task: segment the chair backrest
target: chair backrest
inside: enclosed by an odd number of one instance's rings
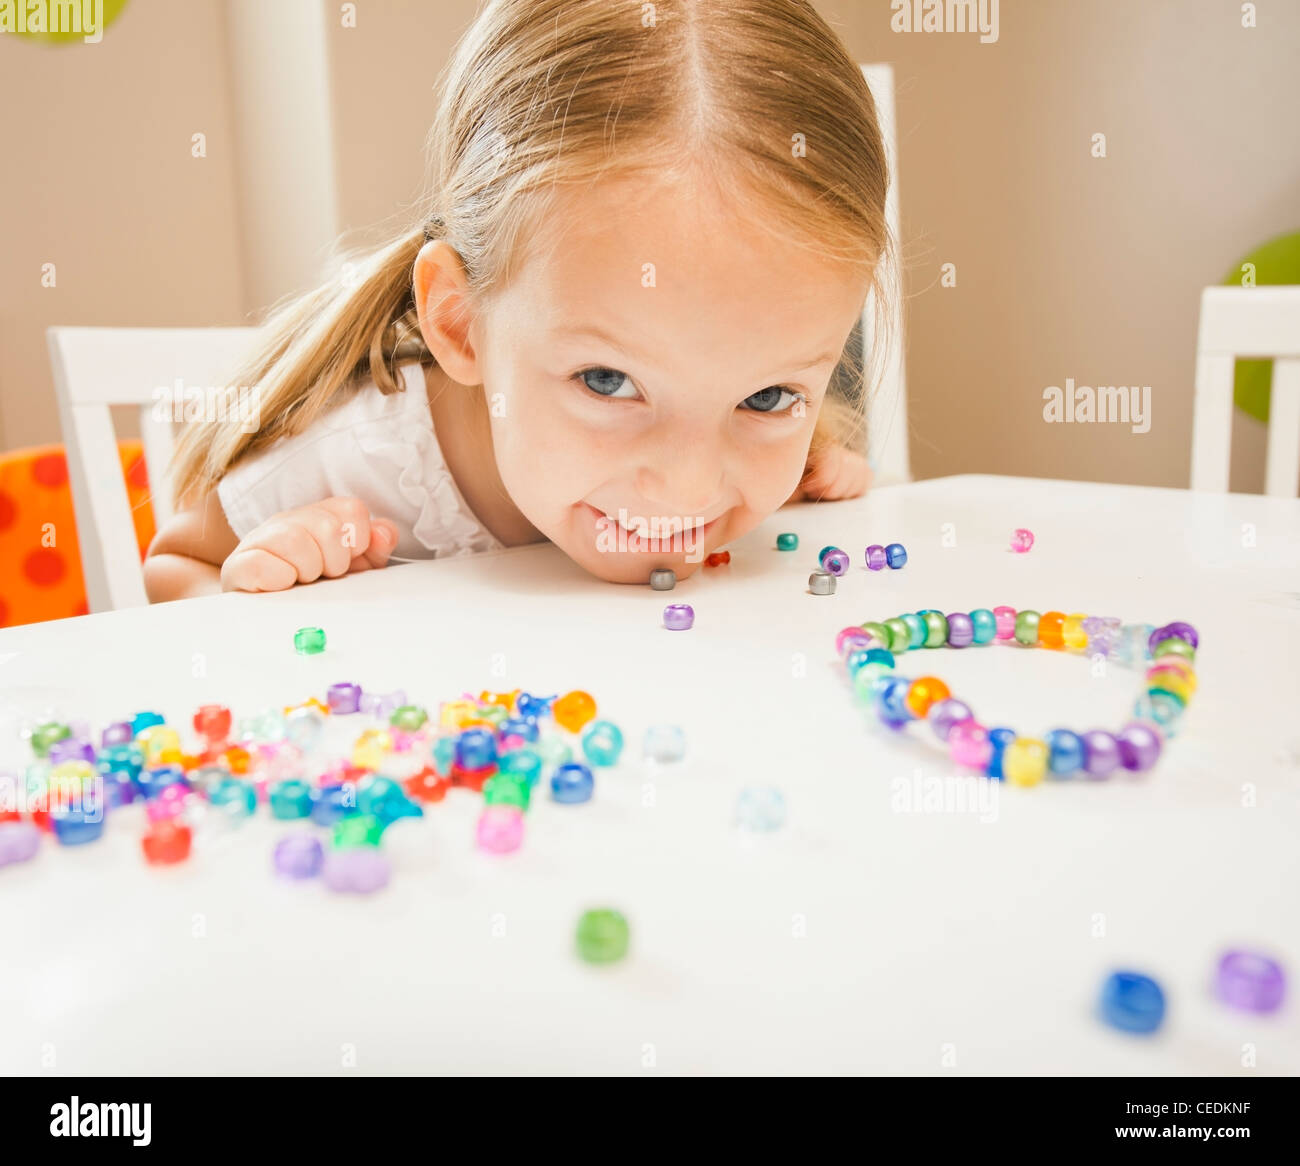
[[[882,283],[888,290],[891,341],[880,382],[868,398],[868,458],[874,469],[876,483],[885,484],[910,481],[909,434],[904,365],[903,294],[901,275],[901,257],[895,254],[894,261],[884,270]],[[886,200],[886,221],[892,238],[901,244],[894,70],[889,64],[865,64],[860,67],[874,98],[888,163],[890,180]],[[870,352],[876,340],[874,299],[868,298],[862,321],[864,351]]]
[[[1191,489],[1224,492],[1229,488],[1235,359],[1240,358],[1273,358],[1265,491],[1271,497],[1295,497],[1300,479],[1300,286],[1261,286],[1257,287],[1206,287],[1202,293],[1198,334],[1191,472]]]
[[[146,604],[147,600],[125,484],[122,477],[109,407],[113,405],[139,405],[141,432],[155,518],[160,527],[172,513],[168,468],[174,445],[175,420],[183,419],[187,391],[209,392],[222,389],[252,349],[259,331],[254,328],[160,328],[50,327],[47,336],[66,452],[89,609],[93,612]]]

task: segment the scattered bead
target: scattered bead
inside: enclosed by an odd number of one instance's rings
[[[1247,951],[1229,951],[1222,956],[1217,967],[1215,982],[1216,993],[1223,1002],[1237,1009],[1258,1013],[1268,1013],[1278,1010],[1285,996],[1285,975],[1279,963],[1264,955]]]
[[[362,690],[358,685],[345,682],[330,685],[327,693],[326,702],[332,714],[344,715],[359,712]]]
[[[776,544],[776,548],[780,551],[792,551],[797,549],[799,544],[798,534],[786,532],[777,535]]]
[[[659,764],[672,764],[682,761],[685,755],[686,745],[684,730],[674,725],[656,725],[648,728],[643,739],[643,754],[646,759]]]
[[[872,544],[865,549],[865,562],[869,570],[876,571],[883,570],[887,565],[887,556],[885,546],[877,544]]]
[[[1158,984],[1150,977],[1134,972],[1119,971],[1111,974],[1104,983],[1100,1003],[1101,1017],[1114,1028],[1133,1033],[1150,1033],[1159,1028],[1165,1013],[1165,997]]]
[[[326,886],[332,891],[340,893],[370,894],[385,887],[391,879],[391,863],[380,849],[366,846],[331,851],[325,858],[322,867],[322,873]]]
[[[626,956],[629,944],[629,928],[626,918],[615,909],[593,909],[584,912],[579,920],[576,931],[576,949],[581,959],[588,963],[603,964],[617,962]]]
[[[568,762],[557,767],[551,778],[551,793],[554,801],[564,804],[576,804],[591,800],[594,788],[594,778],[590,769],[584,764],[576,762]]]
[[[835,594],[837,584],[835,576],[824,570],[816,570],[809,575],[808,588],[812,595],[831,595]]]
[[[736,808],[736,824],[744,830],[763,833],[775,831],[784,825],[786,818],[786,802],[780,790],[773,787],[750,786],[742,790],[738,798]]]
[[[688,604],[671,604],[664,608],[663,617],[663,626],[669,630],[688,630],[693,626],[694,618],[694,609]]]
[[[729,564],[731,559],[730,552],[725,550],[718,552],[710,553],[705,559],[705,567],[715,567]]]
[[[887,545],[885,550],[887,565],[892,569],[901,569],[908,562],[908,555],[904,546],[900,542]]]
[[[142,841],[142,846],[146,860],[155,865],[173,864],[182,861],[190,855],[192,836],[190,828],[171,819],[152,822]]]
[[[311,878],[320,873],[324,860],[324,850],[321,843],[315,836],[308,834],[292,834],[278,842],[273,853],[273,866],[276,871],[290,878],[299,879]]]
[[[511,805],[495,804],[486,806],[479,817],[476,832],[477,843],[480,848],[493,853],[507,853],[518,849],[522,841],[524,828],[524,815],[520,808]]]
[[[851,563],[847,553],[837,548],[833,548],[821,558],[821,569],[835,577],[841,577],[848,572]]]
[[[21,821],[0,821],[0,868],[12,864],[29,861],[38,852],[40,841],[40,830],[33,823]]]
[[[1026,553],[1031,549],[1034,543],[1034,535],[1030,530],[1023,528],[1017,528],[1013,533],[1011,539],[1011,550],[1016,553]]]
[[[597,707],[594,698],[587,692],[575,689],[554,701],[551,711],[555,721],[570,732],[577,733],[596,716]]]
[[[294,635],[294,648],[300,655],[311,655],[318,654],[324,651],[326,643],[325,631],[318,627],[305,627],[297,631]]]
[[[673,570],[665,568],[651,570],[649,578],[650,587],[654,590],[661,591],[669,591],[675,588],[676,576]]]
[[[588,761],[593,765],[601,767],[609,767],[617,764],[624,745],[622,732],[611,722],[602,720],[591,723],[582,736],[582,747]]]
[[[385,827],[374,814],[362,813],[342,818],[335,823],[333,829],[333,845],[337,848],[379,845]]]
[[[193,728],[211,744],[223,743],[229,736],[232,725],[232,714],[230,709],[222,705],[209,704],[200,707],[195,713],[193,719]]]

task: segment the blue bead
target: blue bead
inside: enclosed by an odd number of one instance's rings
[[[480,769],[495,762],[497,755],[494,733],[485,729],[465,729],[458,737],[456,747],[457,761],[462,768],[472,770]]]
[[[996,619],[992,611],[988,609],[977,609],[970,612],[973,630],[973,641],[977,646],[993,641],[996,635]]]
[[[987,776],[1000,780],[1005,780],[1002,766],[1004,750],[1009,742],[1015,739],[1016,734],[1012,729],[1004,727],[989,729],[988,737],[993,747],[985,772]]]
[[[928,630],[920,614],[913,613],[905,613],[899,617],[907,626],[909,633],[909,650],[917,649],[923,647],[928,634]]]
[[[101,762],[99,769],[103,783],[106,802],[109,808],[116,808],[133,802],[137,795],[137,787],[126,773],[104,769]]]
[[[1100,1001],[1100,1010],[1103,1020],[1115,1027],[1132,1033],[1151,1033],[1159,1027],[1163,1019],[1165,1008],[1164,994],[1158,984],[1151,978],[1135,972],[1115,972],[1110,975],[1104,984]]]
[[[907,552],[903,545],[898,543],[886,545],[886,560],[889,567],[893,569],[898,569],[904,566],[908,560]]]
[[[356,812],[356,800],[354,786],[341,784],[322,787],[315,791],[310,817],[312,822],[322,826],[332,826],[343,817]]]
[[[306,782],[295,778],[276,783],[269,791],[269,804],[272,817],[279,820],[291,820],[309,817],[312,807],[312,787]]]
[[[745,787],[738,797],[735,816],[737,826],[755,832],[769,832],[779,829],[786,821],[786,805],[782,793],[774,787]]]
[[[896,676],[882,678],[876,690],[876,702],[878,714],[882,720],[896,723],[901,723],[914,718],[905,704],[905,698],[912,682],[910,679]]]
[[[104,827],[104,819],[102,814],[95,815],[74,811],[68,811],[50,815],[50,821],[57,839],[61,845],[67,846],[78,845],[97,840],[101,837]]]
[[[1085,747],[1082,738],[1072,731],[1065,729],[1057,729],[1049,732],[1046,739],[1049,749],[1048,767],[1052,774],[1059,777],[1067,776],[1082,768],[1085,760]]]
[[[498,729],[502,736],[511,735],[517,736],[529,742],[535,742],[538,738],[538,730],[536,718],[516,717],[504,720]]]
[[[591,771],[584,763],[570,762],[558,767],[551,779],[551,793],[555,801],[567,804],[583,803],[591,798],[594,790],[594,779]]]
[[[164,765],[141,770],[135,779],[135,783],[146,799],[154,799],[166,786],[178,784],[188,785],[184,772],[178,765]]]
[[[547,698],[528,693],[522,693],[516,698],[515,708],[518,714],[525,717],[529,716],[538,717],[549,715],[551,704],[559,694],[553,694]]]
[[[133,736],[137,736],[146,728],[165,723],[165,719],[162,715],[152,711],[143,711],[134,715],[131,724]]]
[[[646,759],[662,764],[677,763],[685,757],[686,745],[684,730],[674,725],[656,725],[647,729],[643,741],[643,752]]]

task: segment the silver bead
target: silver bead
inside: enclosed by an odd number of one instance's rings
[[[816,570],[809,577],[808,583],[810,592],[815,595],[830,595],[835,593],[837,582],[836,578],[828,572],[821,570]]]
[[[676,579],[675,571],[669,569],[653,569],[650,574],[649,580],[651,588],[658,591],[666,591],[671,590],[675,587]]]

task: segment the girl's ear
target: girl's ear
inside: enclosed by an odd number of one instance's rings
[[[468,296],[468,285],[463,265],[457,252],[444,240],[426,242],[416,257],[413,275],[413,292],[421,333],[438,366],[457,382],[469,386],[483,383],[478,358],[471,339],[471,329],[474,319]]]

